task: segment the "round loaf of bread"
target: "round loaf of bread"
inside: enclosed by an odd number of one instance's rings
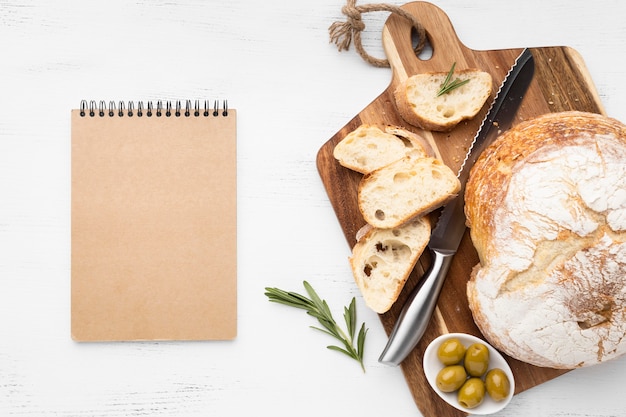
[[[544,115],[522,123],[500,136],[480,157],[473,168],[466,189],[466,215],[473,243],[481,261],[474,269],[467,287],[468,300],[475,322],[489,342],[513,358],[542,367],[569,369],[601,363],[626,353],[626,126],[616,120],[601,115],[578,112],[565,112]]]

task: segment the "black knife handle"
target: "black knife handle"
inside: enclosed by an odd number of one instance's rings
[[[379,358],[380,363],[397,366],[405,359],[420,341],[429,323],[435,309],[439,295],[455,252],[444,252],[432,249],[433,259],[432,264],[422,278],[420,282],[410,294],[396,322],[385,348]]]

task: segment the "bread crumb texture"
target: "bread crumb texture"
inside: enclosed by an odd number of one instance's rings
[[[357,242],[353,248],[350,262],[355,281],[363,296],[366,305],[376,312],[382,314],[388,311],[397,299],[414,267],[429,241],[430,235],[430,221],[423,216],[441,205],[460,190],[460,182],[449,168],[434,157],[434,152],[426,140],[417,134],[397,126],[379,126],[363,124],[347,134],[334,148],[333,155],[342,166],[363,174],[358,190],[358,205],[366,223],[357,233]]]
[[[352,255],[350,261],[355,281],[361,292],[367,306],[376,312],[382,314],[389,310],[398,297],[416,263],[426,246],[430,237],[430,225],[427,219],[419,218],[408,222],[397,228],[387,229],[370,228],[366,234],[361,238],[353,248]]]
[[[408,156],[364,176],[359,185],[358,196],[359,207],[365,221],[375,227],[382,228],[395,228],[415,217],[424,215],[441,206],[460,191],[460,183],[453,171],[439,160],[431,157],[415,158]]]
[[[405,121],[426,130],[439,131],[449,131],[462,121],[473,118],[481,109],[492,92],[492,78],[490,74],[476,69],[468,69],[454,72],[453,79],[457,78],[461,81],[469,80],[469,82],[442,95],[437,95],[448,74],[446,73],[422,73],[411,76],[397,87],[394,93],[398,112]]]
[[[378,126],[364,124],[349,133],[334,147],[333,156],[341,165],[352,170],[365,174],[389,164],[410,154],[416,157],[428,156],[423,144],[424,139],[414,133],[395,127],[386,127],[384,131]]]
[[[499,137],[481,156],[472,170],[466,191],[466,214],[473,242],[479,254],[480,262],[474,269],[467,288],[469,304],[478,326],[489,341],[512,357],[538,366],[567,369],[593,365],[626,354],[626,127],[620,122],[600,115],[577,112],[565,112],[545,115],[521,124]]]

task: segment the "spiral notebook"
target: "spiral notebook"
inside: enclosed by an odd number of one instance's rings
[[[199,340],[224,340],[236,337],[237,302],[236,185],[236,111],[223,103],[180,101],[124,103],[83,101],[79,108],[71,111],[71,162],[71,333],[75,341]]]

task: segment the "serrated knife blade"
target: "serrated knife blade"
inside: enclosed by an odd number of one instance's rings
[[[491,106],[482,122],[458,173],[458,177],[461,183],[461,190],[457,196],[445,205],[432,232],[428,247],[433,256],[431,265],[406,301],[391,333],[388,342],[379,358],[379,362],[390,365],[399,365],[410,353],[420,341],[429,323],[436,306],[442,286],[453,259],[465,232],[464,196],[465,186],[471,169],[480,154],[500,133],[510,128],[525,93],[532,80],[534,73],[534,60],[530,49],[524,49],[510,69],[499,89]]]

